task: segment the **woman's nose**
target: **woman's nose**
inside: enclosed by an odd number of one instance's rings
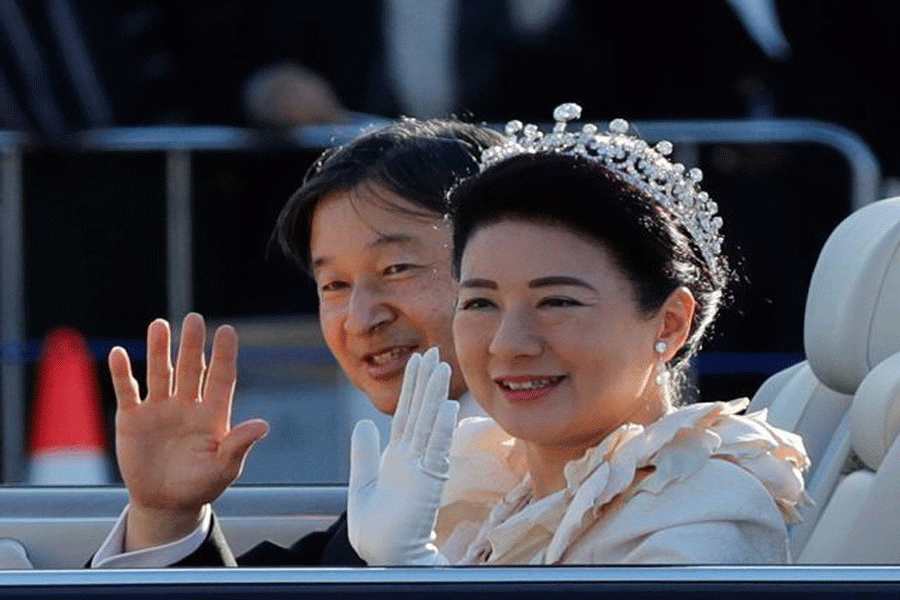
[[[534,319],[521,310],[505,311],[494,334],[489,349],[491,353],[497,356],[511,358],[522,356],[537,356],[542,352],[544,344]]]

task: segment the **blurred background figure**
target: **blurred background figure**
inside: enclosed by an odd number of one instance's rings
[[[263,126],[286,127],[308,124],[346,121],[344,109],[329,83],[302,66],[290,63],[280,63],[263,68],[252,75],[244,87],[244,107],[249,119],[252,123]]]

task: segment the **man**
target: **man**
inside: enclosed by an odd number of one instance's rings
[[[413,352],[437,346],[454,371],[449,392],[462,403],[462,416],[478,413],[458,370],[449,327],[456,297],[450,269],[451,234],[443,195],[456,180],[474,172],[481,149],[501,140],[498,133],[458,122],[404,120],[324,154],[280,214],[275,231],[282,248],[313,276],[318,289],[320,323],[326,343],[351,381],[364,392],[378,409],[390,415],[395,409],[407,360]],[[109,362],[117,399],[116,444],[118,461],[131,501],[90,565],[96,567],[146,567],[204,565],[363,565],[347,540],[345,514],[327,531],[308,535],[287,549],[265,542],[235,562],[209,505],[236,479],[251,445],[266,435],[269,426],[257,418],[230,428],[230,410],[236,375],[237,337],[233,328],[224,325],[216,333],[208,369],[203,354],[205,329],[201,315],[189,314],[184,320],[176,366],[171,366],[169,325],[162,319],[149,324],[147,340],[147,395],[142,401],[124,348],[112,349]]]

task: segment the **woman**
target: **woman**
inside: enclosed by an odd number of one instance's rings
[[[449,376],[433,354],[411,363],[390,443],[379,466],[369,425],[355,431],[348,516],[351,542],[370,563],[445,564],[772,563],[787,562],[786,523],[798,519],[797,506],[805,501],[801,472],[808,463],[800,438],[765,424],[764,414],[738,415],[748,400],[677,407],[683,372],[715,317],[730,273],[722,256],[716,205],[697,186],[702,174],[668,162],[669,144],[649,145],[627,134],[627,124],[617,119],[606,134],[587,124],[580,134],[565,132],[566,122],[581,113],[576,104],[558,107],[554,132],[544,137],[533,126],[510,123],[507,143],[484,152],[481,171],[453,191],[454,265],[460,281],[453,329],[458,361],[471,392],[492,419],[464,420],[449,451],[453,408],[444,392]],[[413,508],[372,525],[364,516],[386,500]]]

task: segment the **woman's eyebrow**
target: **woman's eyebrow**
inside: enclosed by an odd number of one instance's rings
[[[584,288],[594,292],[598,291],[592,285],[581,279],[570,276],[547,276],[531,280],[528,284],[528,288],[537,288],[553,286],[575,286]]]
[[[498,289],[497,284],[493,281],[481,278],[475,278],[461,281],[458,287],[463,288],[475,288],[490,289],[494,290]]]

